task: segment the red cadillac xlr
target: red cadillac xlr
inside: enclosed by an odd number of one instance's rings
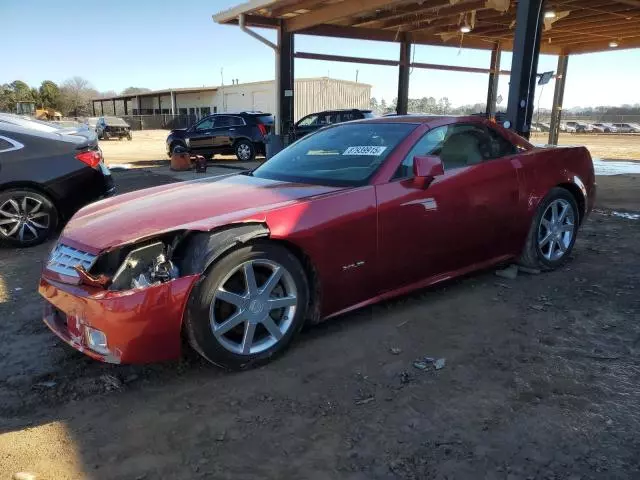
[[[372,303],[499,263],[512,262],[545,270],[556,268],[568,259],[581,223],[593,206],[595,194],[594,170],[586,148],[536,148],[515,134],[479,117],[405,117],[370,119],[331,126],[299,140],[252,172],[152,188],[103,200],[82,209],[67,225],[44,268],[39,291],[46,300],[44,321],[64,342],[96,359],[116,363],[151,362],[179,358],[183,338],[208,361],[229,368],[240,368],[267,361],[287,347],[305,323],[314,323]]]

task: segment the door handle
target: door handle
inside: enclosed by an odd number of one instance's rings
[[[229,131],[234,131],[237,129],[233,128],[230,128]]]

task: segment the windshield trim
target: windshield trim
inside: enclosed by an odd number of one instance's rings
[[[350,122],[346,122],[328,125],[321,128],[301,138],[290,144],[287,149],[299,142],[303,142],[319,134],[335,128],[344,128],[348,125],[350,126],[370,123],[378,125],[405,125],[414,127],[408,129],[406,133],[389,152],[384,160],[365,178],[361,180],[344,180],[281,174],[282,173],[262,172],[258,171],[271,160],[268,160],[251,172],[252,176],[273,180],[304,184],[338,187],[359,187],[370,184],[372,180],[384,165],[393,157],[395,152],[404,142],[422,123],[416,122],[395,122],[391,121],[387,122],[371,122],[364,120],[357,120]]]

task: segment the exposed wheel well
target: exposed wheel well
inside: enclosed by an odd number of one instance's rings
[[[576,185],[572,183],[564,183],[557,186],[563,188],[570,192],[574,198],[578,206],[579,222],[581,224],[585,215],[586,201],[583,193],[580,188]]]
[[[284,240],[270,238],[267,225],[257,224],[230,225],[213,232],[195,232],[186,235],[184,239],[179,243],[175,251],[176,256],[182,259],[179,266],[182,274],[202,274],[215,262],[227,255],[231,251],[242,246],[256,242],[268,242],[279,245],[285,248],[296,257],[302,266],[309,283],[310,303],[306,320],[310,323],[318,323],[320,319],[320,309],[321,287],[316,268],[308,254],[294,243]]]
[[[306,322],[310,324],[315,324],[320,322],[321,318],[321,287],[316,268],[311,259],[299,246],[285,240],[281,240],[269,239],[268,241],[281,245],[292,253],[300,262],[303,267],[309,283],[309,308],[307,314]]]

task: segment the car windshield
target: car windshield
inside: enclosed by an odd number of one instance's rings
[[[128,125],[123,119],[116,117],[106,116],[108,117],[104,117],[105,122],[107,125],[114,126],[128,126]]]
[[[356,124],[344,124],[321,130],[298,141],[279,153],[253,172],[255,177],[304,183],[344,186],[357,186],[366,184],[392,151],[418,125],[409,123],[360,123]]]

